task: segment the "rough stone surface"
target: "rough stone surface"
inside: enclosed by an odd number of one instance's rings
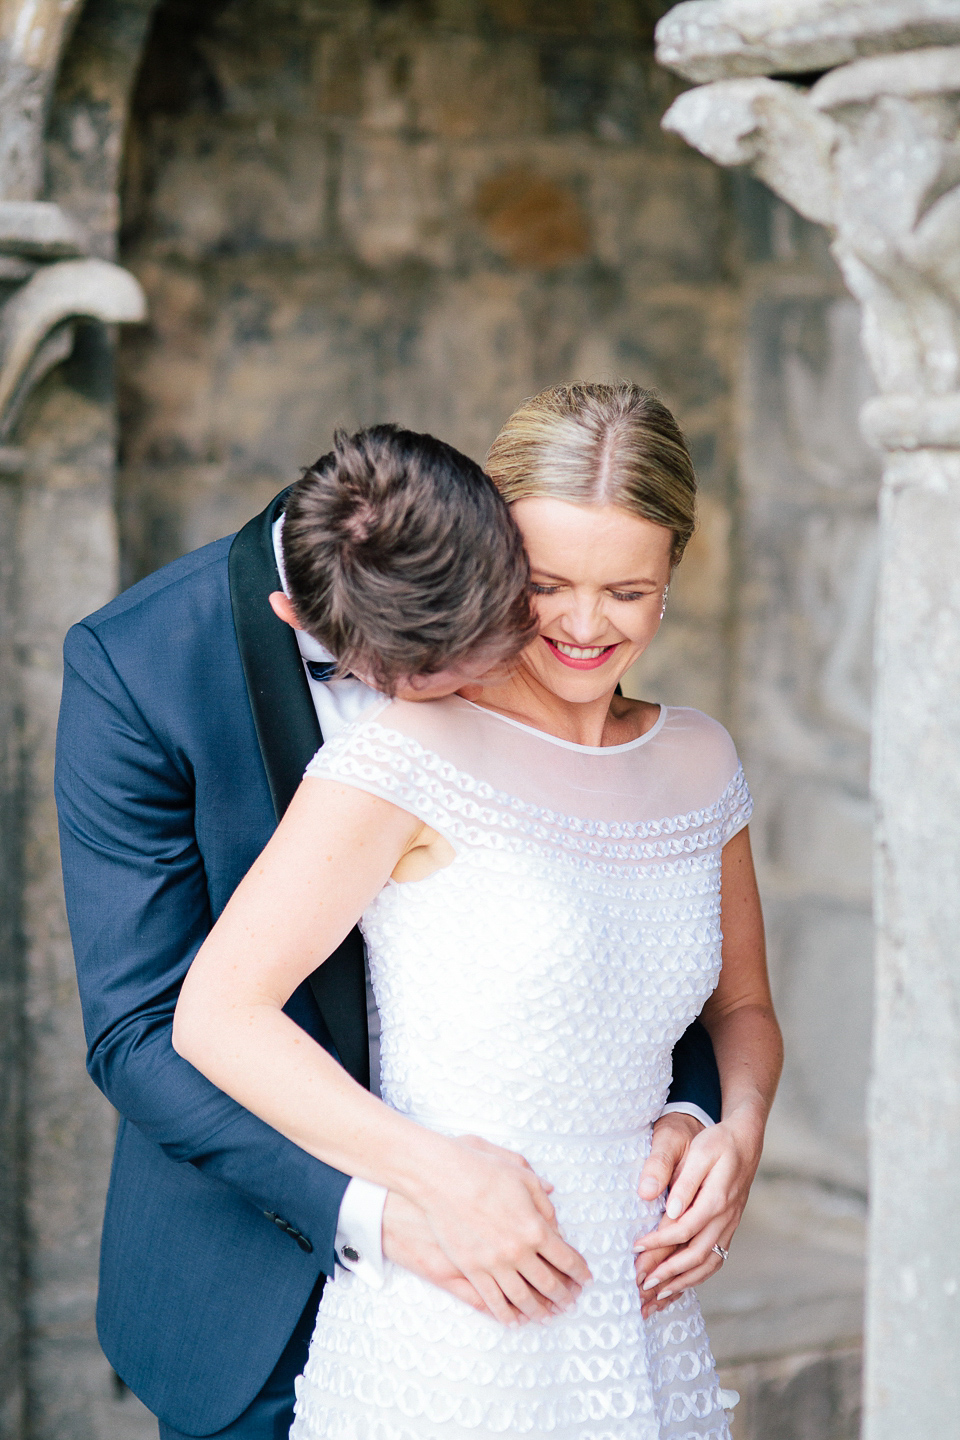
[[[45,201],[0,200],[0,250],[11,250],[16,254],[45,256],[78,254],[85,250],[85,236],[75,220],[58,205]]]
[[[739,76],[821,72],[866,56],[960,40],[960,11],[955,0],[790,0],[785,4],[772,4],[770,0],[688,0],[673,7],[657,27],[657,54],[660,62],[689,79],[702,82]]]
[[[960,603],[956,559],[960,533],[960,452],[953,437],[960,381],[960,199],[955,160],[960,118],[960,47],[936,48],[856,62],[821,79],[802,103],[834,126],[830,147],[804,147],[814,194],[833,193],[829,222],[844,279],[863,307],[863,343],[881,394],[866,408],[867,433],[885,452],[880,535],[873,771],[876,829],[877,998],[871,1111],[871,1224],[865,1429],[868,1440],[951,1432],[960,1402],[960,1281],[956,1261],[955,1222],[960,1204],[960,985],[955,938],[960,919],[955,878],[960,860],[960,760],[954,728],[943,722],[960,704]],[[776,118],[796,108],[796,95],[774,81],[752,96],[751,159],[767,180],[803,209],[796,156]],[[730,106],[728,82],[705,88],[689,115],[693,144],[715,94],[715,120],[733,146],[746,127]],[[903,1157],[911,1155],[910,1184],[904,1185]]]
[[[0,476],[0,723],[0,1238],[0,1433],[19,1439],[23,1421],[22,1296],[23,1233],[21,1224],[23,1129],[23,956],[19,921],[21,808],[16,630],[16,558],[12,538],[16,532],[19,486],[6,475]]]
[[[861,1432],[861,1409],[860,1400],[861,1358],[859,1348],[795,1355],[782,1360],[731,1367],[720,1372],[721,1383],[741,1394],[741,1402],[733,1411],[732,1440],[857,1440]]]
[[[81,0],[33,0],[25,5],[21,0],[2,0],[0,7],[0,196],[12,200],[36,200],[42,183],[43,161],[43,128],[60,52],[80,7]]]
[[[92,1332],[96,1242],[114,1121],[87,1078],[59,888],[48,785],[60,635],[115,587],[118,515],[124,581],[237,527],[328,444],[333,427],[392,417],[438,433],[480,458],[517,399],[556,379],[627,376],[659,387],[686,427],[704,486],[700,528],[673,585],[664,632],[631,681],[646,697],[698,705],[732,724],[759,800],[754,836],[770,921],[772,967],[791,1057],[772,1127],[765,1209],[708,1303],[723,1360],[740,1375],[739,1440],[849,1435],[861,1266],[855,1254],[864,1172],[862,1117],[869,985],[868,822],[865,781],[877,460],[857,439],[852,416],[872,391],[855,348],[856,315],[817,231],[743,175],[731,179],[658,128],[679,87],[652,62],[652,28],[662,5],[572,0],[377,0],[86,0],[58,67],[54,4],[0,3],[0,37],[42,22],[49,42],[30,89],[33,121],[45,114],[43,191],[34,157],[6,195],[55,203],[82,229],[92,254],[132,268],[149,298],[150,324],[120,339],[120,479],[114,495],[111,372],[103,332],[81,324],[70,358],[40,376],[0,457],[0,697],[2,837],[0,1059],[12,1099],[0,1116],[0,1223],[20,1207],[22,1245],[4,1253],[0,1322],[0,1428],[16,1440],[26,1387],[29,1440],[147,1440],[153,1422],[111,1376]],[[834,138],[843,119],[824,80],[810,99],[737,102],[746,125],[730,142],[767,154],[764,126],[797,136],[795,164],[803,174],[803,135]],[[0,299],[28,281],[40,258],[0,255]],[[899,435],[950,434],[947,408],[905,414]],[[797,1213],[797,1175],[819,1199],[787,1235],[783,1218]],[[12,156],[26,111],[19,102],[0,117]],[[838,1250],[823,1249],[824,1230],[851,1232]]]

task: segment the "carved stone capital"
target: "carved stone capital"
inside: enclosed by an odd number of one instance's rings
[[[662,123],[721,165],[744,164],[804,216],[827,227],[833,237],[833,251],[849,288],[863,306],[863,343],[882,394],[865,415],[866,438],[885,449],[903,451],[928,443],[939,449],[953,446],[952,406],[931,403],[960,390],[960,45],[908,50],[898,54],[859,59],[827,73],[810,89],[768,78],[721,80],[681,94]],[[845,13],[893,11],[891,7],[833,7]],[[729,14],[735,6],[722,3],[712,8]],[[960,31],[960,5],[954,2],[952,7]],[[817,10],[811,3],[793,10]]]

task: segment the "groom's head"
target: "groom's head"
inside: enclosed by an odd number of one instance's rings
[[[337,431],[332,452],[320,458],[292,488],[286,506],[282,541],[289,605],[274,604],[279,613],[313,636],[337,658],[339,671],[358,675],[385,693],[424,697],[448,693],[517,655],[537,631],[529,596],[529,569],[519,531],[493,483],[476,463],[432,436],[380,424],[351,436]]]

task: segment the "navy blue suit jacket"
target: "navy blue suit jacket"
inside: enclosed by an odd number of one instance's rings
[[[121,1115],[102,1239],[98,1329],[103,1349],[121,1377],[154,1413],[178,1430],[204,1436],[224,1427],[248,1407],[278,1359],[321,1272],[332,1274],[337,1217],[347,1177],[314,1160],[216,1089],[172,1050],[171,1026],[180,985],[194,955],[235,888],[269,838],[322,738],[292,631],[273,616],[266,596],[279,587],[270,529],[283,504],[283,494],[240,532],[164,567],[76,626],[67,634],[56,777],[65,888],[86,1030],[89,1073]],[[368,1082],[362,943],[357,930],[287,1003],[287,1012],[364,1084]],[[719,1083],[710,1041],[697,1023],[675,1050],[672,1098],[692,1100],[719,1116]]]

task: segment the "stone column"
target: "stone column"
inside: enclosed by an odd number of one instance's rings
[[[114,1129],[113,1115],[82,1072],[83,1040],[62,896],[52,785],[53,746],[60,687],[60,648],[66,626],[116,593],[117,561],[114,510],[115,426],[110,326],[144,318],[145,300],[135,279],[102,256],[110,247],[73,208],[45,199],[48,118],[66,42],[83,7],[79,0],[0,0],[0,865],[0,1226],[0,1433],[12,1440],[95,1440],[109,1431],[110,1372],[97,1347],[93,1321],[99,1224]],[[105,155],[104,168],[116,167],[119,144]],[[102,85],[93,100],[103,112],[109,93]]]
[[[693,80],[710,82],[681,95],[663,122],[721,165],[746,165],[803,215],[828,227],[846,284],[862,305],[862,340],[880,391],[861,411],[862,433],[884,454],[872,768],[876,821],[877,993],[870,1109],[871,1205],[865,1429],[867,1440],[954,1434],[960,1403],[960,919],[960,209],[960,7],[955,0],[800,0],[774,7],[762,0],[694,0],[671,10],[657,29],[660,61]],[[797,82],[765,77],[794,73]]]

